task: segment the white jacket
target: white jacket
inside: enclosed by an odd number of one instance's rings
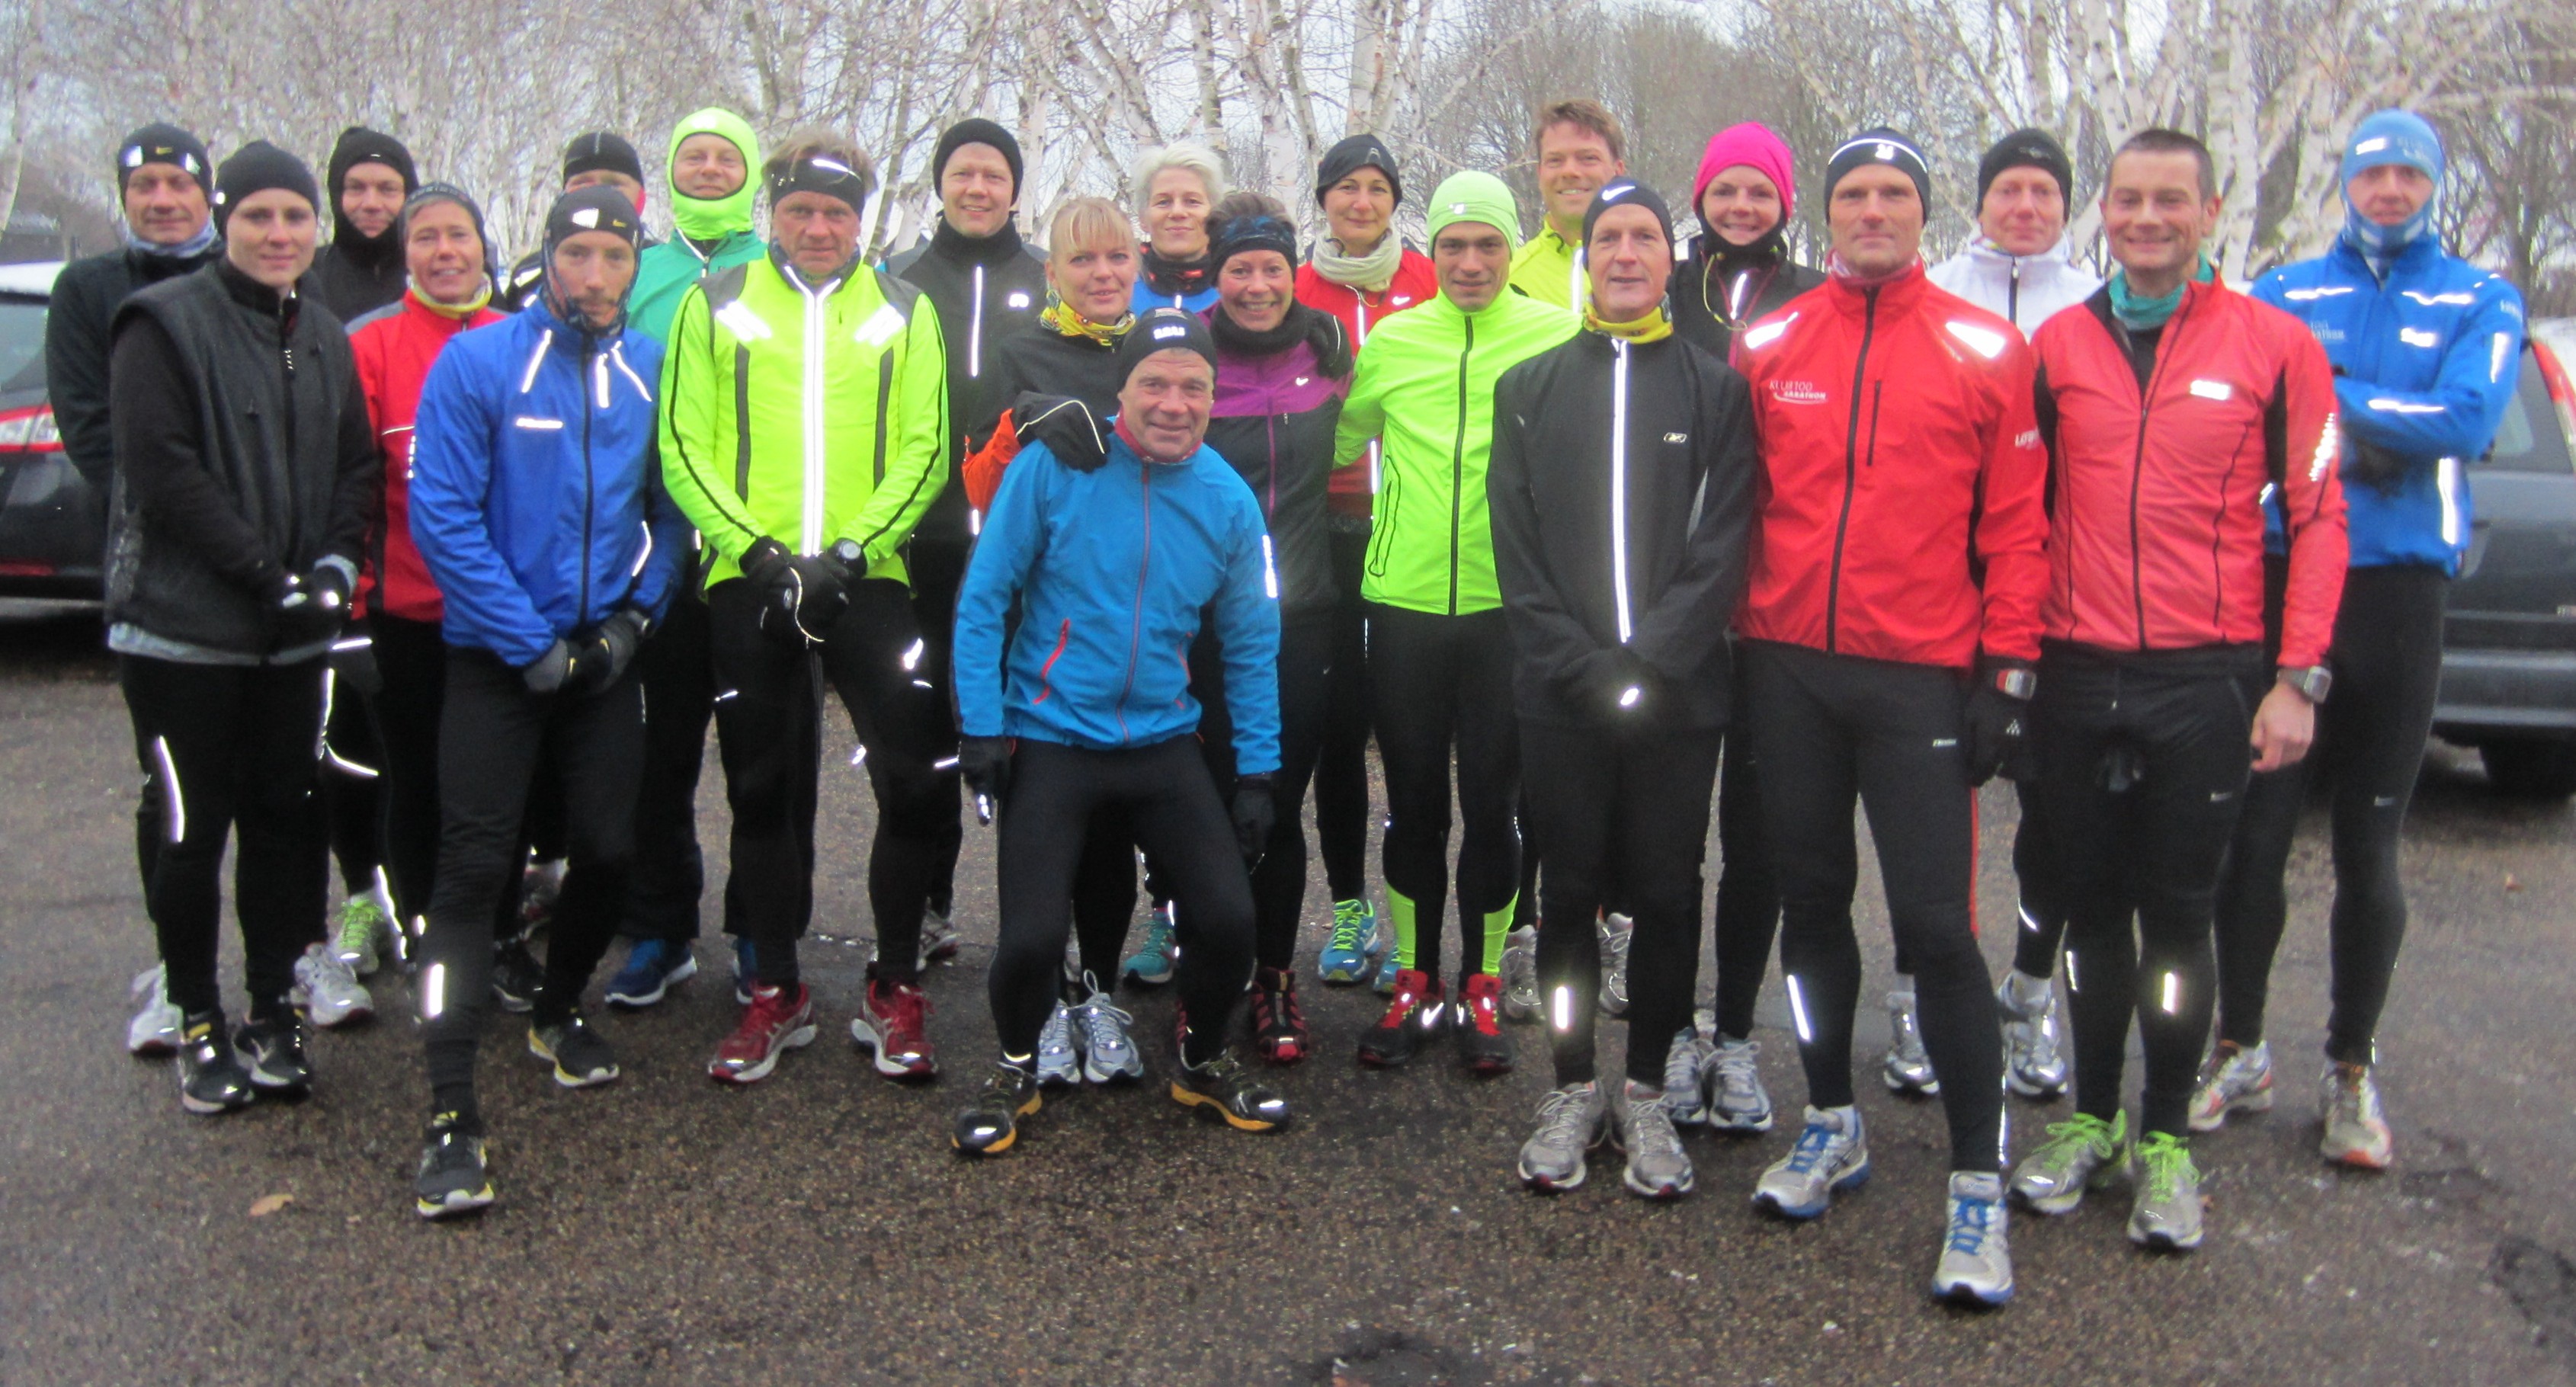
[[[1958,254],[1930,268],[1927,275],[1936,286],[2012,321],[2027,337],[2059,310],[2082,302],[2098,289],[2103,282],[2072,263],[2071,240],[2062,236],[2055,245],[2038,255],[2014,258],[1980,235]]]

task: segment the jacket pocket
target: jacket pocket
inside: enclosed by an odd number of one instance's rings
[[[1032,701],[1032,707],[1043,704],[1051,694],[1051,673],[1055,665],[1065,652],[1069,641],[1071,622],[1068,617],[1062,621],[1057,642],[1042,666],[1040,691]]]

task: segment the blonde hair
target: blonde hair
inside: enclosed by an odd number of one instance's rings
[[[1133,246],[1134,238],[1131,224],[1125,213],[1108,199],[1095,196],[1071,198],[1057,209],[1049,223],[1048,248],[1050,259],[1060,259],[1080,250],[1095,250],[1118,246]]]
[[[1141,217],[1150,201],[1152,183],[1159,174],[1170,169],[1181,169],[1192,173],[1201,183],[1211,207],[1225,197],[1229,189],[1223,163],[1214,151],[1201,144],[1182,142],[1147,151],[1139,158],[1132,171],[1130,188],[1131,204]]]

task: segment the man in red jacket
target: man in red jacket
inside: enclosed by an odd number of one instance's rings
[[[2071,1212],[2092,1181],[2130,1161],[2130,1128],[2120,1105],[2129,1016],[2134,1007],[2146,1055],[2129,1238],[2144,1247],[2188,1251],[2203,1236],[2199,1176],[2188,1150],[2187,1111],[2215,997],[2212,925],[2216,885],[2252,769],[2272,770],[2303,757],[2311,737],[2347,559],[2334,384],[2326,354],[2298,319],[2216,283],[2200,248],[2221,210],[2208,150],[2189,135],[2154,128],[2130,137],[2114,155],[2101,204],[2105,236],[2120,270],[2087,300],[2054,316],[2036,333],[2038,415],[2054,464],[2043,653],[2032,721],[2038,791],[2069,916],[2067,963],[2074,1026],[2077,1114],[2014,1171],[2012,1193],[2043,1213]],[[2277,496],[2290,548],[2276,676],[2265,653],[2265,497]]]
[[[1858,873],[1851,815],[1856,797],[1867,809],[1898,947],[1914,966],[1923,1044],[1940,1076],[1950,1133],[1949,1223],[1933,1288],[1942,1297],[1998,1306],[2013,1293],[2000,1181],[2002,1043],[1972,922],[1975,792],[2017,749],[2038,650],[2038,613],[2045,582],[2044,456],[2033,414],[2030,351],[2009,323],[1929,284],[1918,254],[1930,179],[1922,152],[1895,131],[1868,130],[1834,152],[1824,185],[1832,245],[1828,280],[1741,334],[1736,354],[1751,388],[1763,462],[1753,563],[1741,618],[1750,728],[1784,912],[1780,951],[1810,1093],[1805,1126],[1792,1153],[1761,1176],[1754,1202],[1787,1218],[1814,1218],[1868,1174],[1868,1149],[1851,1090],[1851,1030],[1861,963],[1849,911]]]

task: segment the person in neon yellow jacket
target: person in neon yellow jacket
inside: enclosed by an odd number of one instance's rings
[[[661,454],[669,491],[703,536],[717,725],[733,822],[725,927],[748,944],[745,1014],[709,1068],[717,1080],[748,1085],[768,1076],[781,1053],[815,1038],[813,1001],[797,976],[796,943],[811,916],[821,708],[814,663],[839,694],[857,731],[879,810],[868,881],[881,956],[872,966],[852,1030],[889,1078],[935,1074],[917,971],[918,940],[943,813],[952,826],[958,813],[954,742],[928,676],[900,548],[948,480],[950,443],[943,346],[936,311],[926,296],[858,259],[860,215],[875,181],[871,160],[838,134],[799,131],[762,169],[771,204],[771,245],[766,258],[709,276],[685,292],[673,320],[662,382]]]
[[[1456,877],[1464,955],[1458,972],[1456,1036],[1465,1065],[1485,1074],[1509,1069],[1512,1049],[1498,1027],[1499,957],[1518,889],[1520,846],[1516,818],[1518,737],[1511,690],[1512,647],[1497,585],[1485,488],[1497,381],[1505,370],[1572,337],[1580,322],[1566,310],[1514,292],[1507,282],[1518,222],[1510,192],[1492,175],[1468,171],[1444,180],[1426,209],[1439,297],[1376,326],[1337,427],[1333,456],[1358,461],[1373,440],[1382,443],[1382,468],[1362,586],[1368,619],[1372,713],[1386,773],[1390,806],[1382,859],[1398,965],[1392,1005],[1360,1042],[1360,1061],[1377,1067],[1402,1064],[1442,1029],[1447,995],[1437,977],[1439,932],[1448,893],[1449,766],[1455,749],[1464,834]]]

